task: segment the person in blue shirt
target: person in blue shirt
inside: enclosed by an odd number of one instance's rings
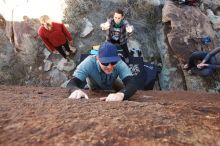
[[[98,52],[98,55],[91,55],[89,56],[79,64],[73,74],[73,77],[67,85],[67,88],[69,88],[71,93],[69,97],[69,98],[76,99],[84,98],[89,99],[88,95],[81,90],[82,89],[84,88],[85,83],[87,83],[88,87],[93,90],[111,90],[115,89],[114,85],[119,85],[118,82],[118,78],[122,79],[123,85],[121,88],[116,89],[118,91],[115,93],[110,93],[107,97],[101,98],[101,100],[110,101],[120,101],[125,100],[132,96],[137,90],[133,80],[133,76],[131,71],[129,67],[124,63],[118,55],[117,48],[116,46],[109,42],[104,42],[101,46]]]
[[[193,52],[190,57],[189,60],[188,64],[184,65],[184,69],[189,70],[189,73],[192,74],[197,74],[201,76],[208,76],[212,74],[214,70],[219,69],[220,67],[220,47],[218,47],[209,52],[199,51]]]

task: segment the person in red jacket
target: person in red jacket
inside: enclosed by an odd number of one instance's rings
[[[70,33],[67,29],[63,23],[60,23],[52,22],[48,15],[44,15],[40,17],[40,21],[41,25],[38,31],[38,34],[41,38],[48,49],[48,50],[52,52],[57,51],[62,55],[65,59],[70,60],[70,59],[65,52],[66,49],[69,53],[72,53],[71,49],[70,51],[69,42],[72,46],[73,45],[72,38]],[[63,48],[64,45],[65,50]]]

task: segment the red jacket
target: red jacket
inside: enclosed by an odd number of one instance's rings
[[[50,30],[45,29],[45,27],[41,26],[38,31],[38,33],[41,38],[45,44],[47,48],[51,51],[55,51],[55,48],[64,44],[65,44],[66,40],[72,41],[72,39],[71,35],[64,25],[63,23],[58,23],[52,22],[52,29]]]

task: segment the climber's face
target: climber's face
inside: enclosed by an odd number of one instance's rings
[[[115,13],[113,17],[114,21],[116,24],[120,24],[121,21],[124,17],[121,15],[123,14]]]

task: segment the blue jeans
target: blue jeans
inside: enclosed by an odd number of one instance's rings
[[[199,64],[205,57],[208,53],[207,52],[199,51],[195,51],[197,52],[192,53],[189,59],[188,68],[189,69],[191,69],[192,73],[199,74],[197,75],[204,76],[208,76],[212,74],[214,70],[213,68],[209,67],[204,67],[201,69],[197,68],[197,64]],[[205,63],[210,64],[210,59]]]

